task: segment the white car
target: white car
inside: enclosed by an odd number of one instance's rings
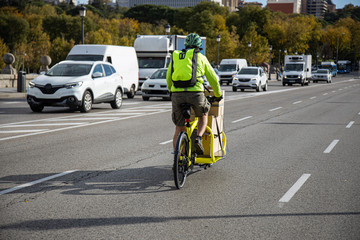
[[[121,107],[123,91],[122,82],[122,76],[117,72],[111,63],[100,61],[90,62],[92,61],[63,61],[53,66],[46,74],[40,76],[29,82],[27,93],[27,101],[31,109],[35,112],[41,112],[45,106],[67,106],[74,110],[78,109],[82,112],[89,112],[92,108],[92,103],[110,103],[112,108],[117,109]]]
[[[330,83],[332,82],[331,77],[332,79],[332,75],[328,69],[318,69],[317,71],[312,74],[312,79],[314,83],[317,83],[319,81],[327,81],[325,82]]]
[[[234,77],[232,81],[233,91],[236,92],[238,88],[242,90],[240,91],[244,91],[246,89],[255,89],[258,93],[262,87],[263,91],[267,91],[267,77],[265,73],[261,67],[243,67]]]
[[[148,101],[151,97],[161,97],[165,100],[170,100],[170,94],[168,90],[167,85],[166,78],[167,68],[163,68],[154,72],[151,76],[151,77],[146,80],[145,81],[142,85],[141,89],[142,93],[142,97],[144,101]]]

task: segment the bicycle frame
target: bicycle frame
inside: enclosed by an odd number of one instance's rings
[[[209,126],[206,126],[206,133],[209,133],[208,137],[210,137],[210,157],[203,156],[197,157],[196,155],[194,164],[198,165],[205,164],[210,164],[214,163],[223,158],[226,154],[226,137],[224,132],[220,133],[222,134],[222,146],[223,156],[215,156],[214,151],[214,144],[215,138],[214,134],[212,130]],[[191,158],[192,146],[192,140],[191,138],[192,134],[197,127],[198,122],[198,118],[196,116],[194,120],[194,121],[190,122],[186,127],[186,131],[189,141],[189,158]]]

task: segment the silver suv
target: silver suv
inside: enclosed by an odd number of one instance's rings
[[[234,77],[232,81],[233,91],[236,92],[238,88],[242,90],[240,91],[244,91],[246,89],[255,89],[258,93],[262,87],[263,91],[267,91],[267,77],[265,73],[261,67],[243,67]]]

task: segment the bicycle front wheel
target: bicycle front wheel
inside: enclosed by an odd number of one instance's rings
[[[173,168],[174,174],[174,178],[175,184],[178,189],[182,188],[184,186],[188,171],[189,163],[190,159],[189,158],[189,140],[187,135],[185,132],[181,132],[178,137],[177,140],[175,149],[174,160],[174,164]]]

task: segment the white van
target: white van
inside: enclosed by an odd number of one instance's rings
[[[133,47],[121,46],[109,45],[105,45],[86,44],[82,45],[75,45],[71,50],[65,60],[84,61],[104,61],[112,63],[116,70],[120,73],[123,83],[124,94],[126,94],[128,98],[133,98],[138,87],[139,70],[137,58],[135,50]]]
[[[247,61],[244,59],[223,59],[220,64],[220,66],[218,70],[218,74],[220,79],[220,85],[224,82],[228,83],[226,84],[228,85],[232,82],[233,78],[237,73],[239,71],[244,67],[247,67]]]

